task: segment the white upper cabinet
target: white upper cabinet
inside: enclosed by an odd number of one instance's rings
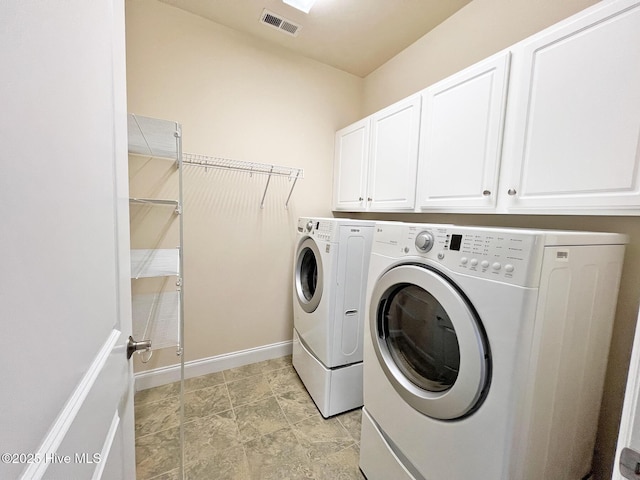
[[[415,188],[418,154],[421,95],[414,95],[390,106],[372,115],[371,120],[371,145],[369,169],[368,194],[369,210],[375,211],[384,210],[412,210],[415,205]]]
[[[640,215],[640,0],[605,0],[517,44],[510,48],[458,73],[339,132],[336,139],[334,209],[353,211],[396,211],[481,213]]]
[[[333,203],[335,210],[362,211],[366,209],[367,182],[370,128],[370,119],[366,118],[336,132],[335,141]]]
[[[420,151],[417,181],[417,211],[446,211],[450,212],[493,211],[496,203],[505,109],[506,105],[509,58],[509,52],[501,52],[422,91],[423,103],[420,142]]]
[[[618,0],[599,4],[516,45],[513,50],[509,102],[506,125],[501,184],[502,208],[508,212],[626,214],[640,214],[640,1]]]
[[[333,203],[334,210],[358,211],[380,211],[413,210],[415,203],[415,181],[417,168],[421,95],[413,95],[337,132],[335,142]]]

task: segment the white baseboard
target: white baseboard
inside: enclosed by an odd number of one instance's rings
[[[191,378],[221,371],[288,355],[292,354],[292,340],[278,343],[206,358],[185,362],[184,369],[185,378]],[[135,390],[139,391],[178,381],[180,380],[180,365],[176,364],[142,372],[135,374]]]

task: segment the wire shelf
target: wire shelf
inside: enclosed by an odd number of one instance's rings
[[[179,255],[179,248],[173,249],[131,249],[131,278],[134,279],[159,277],[168,276],[180,276]]]
[[[235,160],[219,157],[215,157],[198,154],[183,153],[183,165],[203,168],[208,169],[218,169],[232,171],[237,171],[268,176],[261,202],[260,207],[264,208],[264,202],[269,185],[272,176],[288,177],[293,182],[284,206],[287,208],[293,191],[298,180],[304,178],[304,170],[299,168],[268,164]]]
[[[180,135],[180,126],[175,122],[158,119],[132,114],[128,114],[128,150],[130,154],[149,156],[156,158],[165,158],[170,160],[177,161],[179,157],[178,139]]]
[[[283,176],[295,178],[303,178],[304,173],[303,169],[291,167],[268,164],[228,159],[227,158],[215,157],[197,154],[183,153],[183,164],[193,166],[238,171],[242,171],[250,173],[269,175]]]
[[[179,200],[165,199],[137,198],[129,198],[130,205],[136,205],[134,204],[143,205],[152,205],[169,206],[173,206],[176,214],[181,214],[182,210]]]

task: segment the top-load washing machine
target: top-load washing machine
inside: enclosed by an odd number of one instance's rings
[[[343,219],[319,218],[300,218],[298,222],[294,264],[293,310],[294,314],[294,337],[292,363],[322,415],[327,417],[362,406],[362,368],[365,290],[373,232],[374,222]]]
[[[364,401],[360,465],[369,480],[408,480],[580,480],[589,475],[626,239],[618,234],[466,227],[445,225],[382,223],[376,224],[368,279],[364,363]]]

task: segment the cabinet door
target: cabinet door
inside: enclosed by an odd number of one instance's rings
[[[513,50],[510,93],[503,165],[510,164],[510,169],[503,178],[501,190],[508,211],[523,211],[615,214],[640,212],[640,142],[640,1],[619,0],[595,6],[517,45]]]
[[[369,166],[368,198],[369,211],[410,210],[414,208],[415,202],[415,185],[418,151],[421,96],[413,95],[376,113],[371,116],[371,148]]]
[[[424,90],[420,145],[420,152],[417,182],[417,207],[422,210],[451,211],[464,211],[493,210],[496,205],[497,188],[506,102],[509,52],[502,52],[460,72]]]
[[[369,148],[370,119],[366,118],[336,132],[335,143],[333,196],[333,206],[334,210],[360,211],[366,208],[366,185]]]

